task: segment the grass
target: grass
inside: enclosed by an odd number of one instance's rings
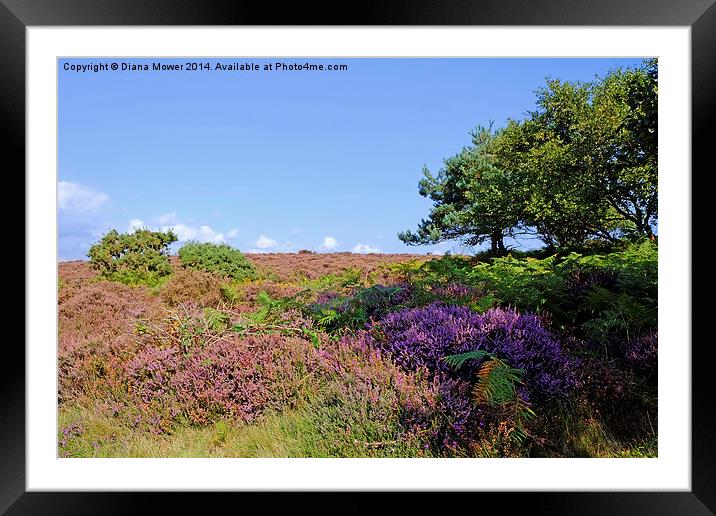
[[[64,405],[60,410],[58,439],[63,440],[62,429],[79,423],[83,432],[68,439],[66,446],[60,446],[60,454],[76,458],[128,457],[133,458],[165,457],[170,458],[287,458],[310,457],[410,457],[427,456],[426,452],[397,441],[369,442],[358,440],[335,425],[325,427],[310,406],[279,413],[269,413],[254,425],[238,425],[234,422],[223,420],[206,427],[178,426],[173,433],[157,435],[146,432],[140,432],[108,415],[104,415],[92,405]]]

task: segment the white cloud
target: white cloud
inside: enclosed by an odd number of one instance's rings
[[[191,240],[201,242],[209,242],[217,244],[225,241],[225,237],[223,233],[216,231],[208,225],[192,226],[180,223],[170,225],[160,226],[160,230],[164,232],[171,230],[176,234],[179,242],[183,242]]]
[[[88,187],[79,184],[61,180],[58,184],[58,208],[62,210],[78,214],[90,214],[95,213],[109,202],[109,196],[105,193],[96,191]]]
[[[278,242],[262,234],[259,238],[255,243],[256,247],[259,249],[270,249],[276,247],[278,244]]]
[[[238,229],[236,228],[231,228],[226,234],[226,238],[229,239],[233,239],[237,237],[239,233]]]
[[[143,221],[140,219],[135,218],[130,220],[127,228],[127,232],[132,233],[139,229],[141,229],[145,226]]]
[[[59,181],[57,185],[58,221],[58,252],[60,257],[68,259],[86,259],[87,250],[91,244],[99,238],[106,228],[105,215],[110,203],[109,195],[80,184],[66,181]]]
[[[218,232],[208,225],[192,225],[176,222],[177,218],[175,213],[171,212],[156,217],[151,224],[146,224],[143,220],[136,218],[130,220],[127,229],[128,232],[133,232],[139,229],[145,228],[156,231],[166,232],[172,230],[176,235],[179,242],[193,241],[204,242],[209,242],[217,244],[225,242],[227,238],[222,232]],[[233,228],[229,233],[235,236],[239,231]]]
[[[359,243],[354,246],[352,250],[353,253],[366,254],[376,253],[380,253],[381,251],[379,248],[364,244]]]
[[[328,236],[324,237],[323,242],[321,248],[327,250],[332,250],[338,247],[339,245],[338,241],[333,237],[331,236]]]

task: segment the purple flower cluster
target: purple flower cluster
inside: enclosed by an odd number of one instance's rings
[[[624,354],[624,358],[629,365],[638,370],[646,371],[655,369],[657,364],[658,346],[658,333],[655,331],[650,333],[644,334],[632,339],[625,344]]]
[[[127,389],[136,401],[145,421],[155,428],[168,428],[181,412],[195,424],[201,425],[229,416],[250,423],[267,408],[281,408],[293,400],[301,383],[303,369],[310,360],[311,346],[304,339],[274,335],[242,338],[236,336],[228,337],[194,350],[189,354],[183,354],[176,348],[145,347],[125,365],[124,375]]]
[[[452,375],[453,371],[444,361],[445,356],[478,349],[483,349],[500,357],[513,367],[523,369],[528,390],[538,396],[555,397],[569,394],[576,385],[575,360],[566,355],[555,338],[541,323],[540,319],[532,314],[521,314],[514,310],[498,308],[479,314],[465,307],[441,305],[436,303],[422,308],[403,310],[389,314],[370,329],[374,345],[390,354],[399,365],[412,371],[423,366],[438,373]],[[463,376],[475,369],[466,367]]]
[[[439,298],[448,299],[454,299],[454,300],[475,298],[481,295],[482,293],[479,289],[459,283],[453,283],[455,282],[442,285],[436,285],[432,287],[431,292]]]
[[[380,429],[385,433],[397,432],[396,438],[405,443],[419,440],[435,452],[444,453],[447,449],[459,453],[467,448],[475,428],[482,423],[481,414],[470,401],[471,386],[465,380],[431,375],[427,369],[421,368],[414,371],[407,371],[388,359],[386,354],[372,346],[370,336],[365,332],[359,332],[316,351],[321,367],[331,379],[325,388],[324,395],[333,396],[331,405],[343,407],[340,412],[346,419],[341,423],[347,425],[356,424],[356,416],[369,418],[371,427]],[[397,416],[399,428],[393,429]]]
[[[60,447],[66,447],[71,439],[78,436],[82,435],[84,431],[84,427],[81,422],[74,422],[67,426],[62,429],[62,438],[59,442]]]

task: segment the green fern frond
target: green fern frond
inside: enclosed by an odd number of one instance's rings
[[[444,359],[447,364],[457,370],[463,366],[466,361],[471,360],[480,360],[493,357],[493,355],[485,350],[480,350],[475,350],[459,354],[446,356]]]

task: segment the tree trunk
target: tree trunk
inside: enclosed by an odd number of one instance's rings
[[[502,233],[493,233],[491,236],[491,254],[504,254],[505,250],[504,240]]]

